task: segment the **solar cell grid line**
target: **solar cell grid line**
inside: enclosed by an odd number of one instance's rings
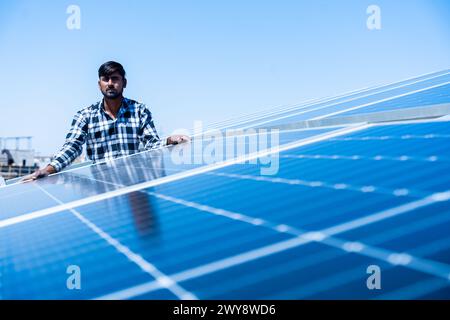
[[[404,188],[392,189],[370,185],[359,186],[357,185],[351,185],[344,183],[330,183],[325,181],[309,180],[311,181],[295,179],[275,178],[270,178],[257,176],[221,173],[222,172],[209,172],[205,174],[216,176],[247,180],[262,181],[292,185],[307,186],[317,188],[325,188],[335,190],[349,190],[366,193],[376,193],[388,195],[401,196],[409,195],[418,197],[427,194],[420,190],[413,190]],[[283,156],[283,158],[297,158],[294,156]],[[139,169],[146,169],[142,167],[136,167]],[[336,159],[333,157],[327,157],[330,159]],[[298,159],[306,158],[302,156]],[[313,159],[318,159],[317,157],[313,157]],[[106,183],[109,181],[102,180]],[[320,157],[323,158],[328,158],[326,157]]]
[[[397,196],[406,195],[417,197],[423,197],[429,194],[420,190],[402,189],[391,189],[377,186],[355,185],[344,183],[330,183],[323,181],[311,180],[311,181],[295,179],[277,178],[273,178],[260,176],[237,174],[232,174],[217,172],[210,172],[205,174],[221,177],[225,177],[233,179],[258,181],[295,186],[295,185],[302,186],[306,186],[314,188],[324,188],[334,190],[349,190],[364,193],[377,193],[385,195]],[[402,190],[409,190],[407,191],[402,194]]]
[[[353,164],[349,163],[344,167],[350,169],[354,168],[354,172],[348,174],[326,179],[311,172],[307,178],[300,179],[302,172],[297,175],[292,175],[292,178],[287,178],[281,175],[277,178],[264,177],[254,176],[237,172],[232,173],[216,172],[209,174],[230,178],[230,180],[241,180],[269,182],[276,184],[298,186],[302,186],[319,189],[342,190],[353,191],[363,193],[384,194],[394,196],[413,196],[415,197],[428,194],[434,191],[439,191],[443,188],[442,184],[433,185],[430,179],[419,183],[420,187],[409,186],[408,176],[407,175],[409,170],[416,170],[420,169],[420,163],[412,166],[405,166],[404,162],[400,162],[401,169],[395,170],[389,162],[380,161],[376,161],[376,169],[388,171],[377,179],[378,183],[370,177],[361,177],[361,174],[368,173],[364,168],[365,163]],[[448,163],[442,165],[434,161],[426,170],[422,169],[423,172],[415,174],[426,177],[428,174],[439,174],[440,170],[448,167]],[[304,172],[308,172],[308,169],[314,170],[315,163],[327,160],[308,159],[308,163],[303,160],[299,165],[305,165]],[[296,162],[289,164],[282,162],[285,171],[295,168]],[[385,182],[383,177],[387,178],[396,173],[400,175],[399,179]],[[334,161],[328,161],[329,165],[323,169],[331,168],[338,173],[340,168],[332,168],[332,166],[337,165]],[[448,174],[444,173],[444,178]]]
[[[345,162],[349,161],[358,163],[359,162],[364,162],[374,164],[381,161],[382,162],[386,161],[391,162],[402,162],[406,163],[413,162],[424,162],[432,164],[435,162],[448,162],[448,156],[444,155],[437,156],[435,150],[433,149],[422,151],[420,155],[412,155],[413,150],[409,149],[396,151],[394,150],[390,152],[384,149],[380,151],[378,150],[373,150],[369,153],[356,152],[351,150],[352,149],[339,150],[339,152],[329,152],[335,150],[326,150],[312,149],[301,153],[287,153],[280,156],[280,158],[306,160],[332,160],[338,162]],[[342,138],[342,140],[333,140],[336,141],[349,141]],[[317,151],[323,151],[321,152],[315,152]]]
[[[439,152],[439,147],[430,148],[430,150],[417,150],[419,145],[426,147],[430,145],[428,140],[417,141],[410,144],[412,147],[404,150],[397,150],[387,151],[386,148],[388,142],[392,145],[399,145],[401,141],[374,141],[369,142],[376,146],[381,145],[382,150],[367,150],[367,156],[362,156],[360,151],[354,158],[354,150],[351,148],[358,148],[365,144],[370,143],[366,141],[355,141],[339,140],[326,143],[321,146],[326,147],[331,147],[346,144],[350,147],[337,149],[339,152],[339,156],[331,152],[327,151],[330,155],[323,155],[317,156],[317,153],[326,153],[321,149],[302,150],[306,152],[292,152],[288,154],[282,154],[279,160],[286,164],[298,162],[299,161],[306,166],[321,163],[326,168],[332,165],[339,164],[349,168],[354,165],[356,169],[361,168],[362,164],[373,166],[374,171],[378,168],[386,169],[388,171],[393,169],[387,165],[401,165],[405,168],[413,168],[421,166],[425,169],[431,168],[446,167],[448,161],[444,161],[447,156],[441,154],[437,157],[436,152]],[[301,170],[305,172],[304,180],[309,180],[313,179],[310,173],[305,170]],[[410,156],[414,151],[420,153],[415,157]],[[332,177],[327,182],[335,181],[337,182],[336,178]],[[417,156],[424,161],[416,161]],[[333,172],[337,169],[330,168]],[[383,171],[380,175],[386,175]],[[359,178],[363,181],[364,177]],[[318,150],[322,152],[314,152]],[[309,153],[313,154],[310,157]],[[357,182],[360,184],[364,182]]]
[[[79,206],[124,194],[153,186],[206,172],[233,164],[247,161],[295,147],[309,144],[338,135],[360,130],[367,125],[360,125],[341,129],[319,136],[301,140],[258,152],[213,164],[199,167],[188,171],[163,177],[158,179],[135,184],[130,186],[90,196],[77,200],[72,201],[59,205],[31,212],[0,220],[0,228],[16,223],[38,218],[64,210],[70,209]],[[36,183],[42,183],[40,181]]]
[[[427,81],[423,83],[416,84],[408,88],[392,89],[387,92],[383,92],[355,98],[350,98],[340,102],[336,102],[314,105],[292,112],[294,113],[283,114],[276,117],[270,117],[266,119],[261,119],[250,122],[243,126],[239,125],[235,127],[243,128],[256,127],[275,123],[279,124],[283,124],[287,121],[312,120],[317,120],[335,115],[335,112],[348,111],[369,106],[378,103],[385,102],[415,94],[418,94],[427,90],[441,87],[446,85],[449,83],[450,75],[444,75],[446,77]]]
[[[386,89],[392,86],[404,85],[410,82],[418,81],[439,76],[442,76],[450,72],[448,70],[444,70],[442,71],[434,72],[419,76],[388,84],[384,84],[370,87],[366,87],[341,94],[337,96],[333,96],[317,99],[311,99],[294,105],[284,106],[277,108],[272,108],[258,112],[249,114],[242,116],[228,119],[224,121],[213,123],[207,126],[207,130],[219,129],[226,128],[230,125],[242,124],[246,121],[253,120],[262,116],[266,117],[281,114],[279,113],[291,111],[304,106],[305,104],[316,103],[327,101],[330,101],[356,94],[370,92],[379,89]]]
[[[417,140],[430,139],[440,139],[438,138],[446,139],[450,138],[450,135],[406,135],[402,136],[374,136],[356,137],[352,137],[339,139],[335,139],[335,141],[341,140],[348,141],[354,141],[361,140],[359,141],[379,140],[414,140],[419,139]]]
[[[330,139],[328,142],[317,145],[313,148],[303,149],[301,153],[290,152],[287,158],[298,159],[323,161],[328,160],[336,160],[343,156],[342,161],[351,160],[358,162],[365,161],[374,165],[378,163],[382,163],[386,160],[397,159],[402,162],[407,163],[414,159],[413,155],[429,162],[430,166],[435,162],[446,162],[437,160],[445,160],[449,153],[447,149],[440,147],[440,141],[429,139],[423,139],[416,141],[397,139],[376,139],[369,141],[362,136],[349,137],[338,139]],[[355,148],[359,149],[366,144],[370,144],[373,148],[365,148],[363,152],[359,151],[354,159]],[[330,155],[325,157],[314,156],[320,153],[325,153],[324,150]],[[332,149],[333,145],[340,146],[351,146],[348,148],[341,147]],[[401,149],[392,146],[401,146]],[[319,150],[323,152],[316,152]]]
[[[307,154],[291,155],[287,154],[279,157],[285,158],[300,159],[321,159],[344,160],[351,160],[353,161],[364,160],[381,161],[379,160],[398,161],[404,162],[407,161],[429,162],[444,161],[450,161],[450,157],[439,157],[432,155],[425,157],[419,157],[406,155],[404,154],[400,156],[380,155],[372,156],[368,156],[356,154],[350,155],[328,154]]]

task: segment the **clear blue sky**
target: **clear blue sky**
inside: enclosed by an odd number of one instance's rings
[[[207,123],[238,115],[313,98],[332,95],[362,87],[386,83],[450,67],[450,3],[446,0],[316,0],[312,1],[291,0],[161,1],[116,1],[112,0],[34,1],[0,1],[0,53],[1,69],[0,136],[30,135],[35,137],[33,147],[42,154],[52,154],[61,146],[75,111],[101,99],[96,83],[98,66],[108,60],[118,60],[127,69],[129,85],[124,95],[145,102],[152,111],[158,128],[166,134],[179,127],[191,128],[194,120],[202,120]],[[366,28],[366,9],[371,3],[381,7],[382,30],[371,31]],[[81,30],[68,30],[66,9],[73,3],[81,8]]]

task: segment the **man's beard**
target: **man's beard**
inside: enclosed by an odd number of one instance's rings
[[[114,90],[108,89],[104,92],[102,92],[105,98],[110,99],[115,99],[120,97],[121,96],[121,92]]]

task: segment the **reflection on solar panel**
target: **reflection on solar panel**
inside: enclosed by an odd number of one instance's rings
[[[450,299],[450,186],[450,122],[441,119],[400,122],[391,118],[392,122],[300,129],[279,132],[279,145],[272,141],[263,148],[251,151],[252,140],[226,138],[244,146],[245,153],[207,163],[175,163],[173,156],[176,148],[145,152],[106,163],[87,166],[61,173],[33,183],[11,185],[0,189],[0,295],[6,299],[73,299],[406,299]],[[420,90],[440,83],[445,74],[435,77],[406,82],[399,93],[393,84],[383,93],[371,91],[370,102]],[[277,165],[277,171],[269,175],[260,174],[269,163],[260,160],[269,156]],[[80,287],[73,289],[68,285],[73,267],[80,272]],[[373,287],[371,270],[377,270],[381,287]],[[408,101],[405,108],[425,105],[416,97]],[[193,142],[177,151],[197,153]],[[209,140],[199,140],[200,151],[208,146]],[[344,109],[331,108],[329,114]],[[449,97],[446,90],[440,97]]]

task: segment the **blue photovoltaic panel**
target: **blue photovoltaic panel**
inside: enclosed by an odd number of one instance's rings
[[[190,150],[192,157],[191,163],[174,163],[170,149],[151,152],[145,152],[118,159],[112,162],[88,166],[51,176],[38,182],[41,187],[65,202],[75,201],[112,191],[124,186],[129,186],[154,180],[203,166],[203,162],[198,163],[194,162],[194,154],[197,149],[193,146]],[[51,208],[56,204],[47,197],[42,197],[42,192],[29,184],[19,184],[9,186],[1,190],[0,197],[0,218],[8,218],[33,211]],[[307,129],[279,132],[277,141],[274,145],[270,134],[267,135],[267,145],[262,144],[260,150],[273,146],[280,145],[316,136],[341,129],[343,127],[328,127],[330,128]],[[236,136],[221,140],[223,147],[223,155],[217,156],[217,161],[226,160],[225,148],[228,141],[233,140],[237,143],[249,144],[250,140],[249,136]],[[199,150],[204,150],[205,145],[211,144],[214,140],[203,141],[199,139],[200,145]],[[96,180],[100,180],[109,182],[99,184]]]
[[[81,162],[72,164],[65,168],[66,171],[69,170],[77,169],[88,166],[92,165],[93,162],[89,160]],[[9,185],[18,183],[22,180],[23,176],[21,176],[19,177],[6,180],[6,185]]]
[[[247,123],[236,126],[245,128],[254,126],[265,127],[281,125],[296,122],[314,119],[319,117],[324,118],[372,112],[395,110],[405,108],[417,107],[435,104],[445,103],[450,101],[449,90],[450,72],[439,76],[434,76],[430,79],[424,79],[405,85],[400,85],[387,89],[383,89],[378,92],[361,95],[347,97],[341,101],[334,101],[315,104],[289,112],[251,121]],[[354,108],[358,109],[352,110]]]
[[[450,70],[445,70],[443,71],[437,72],[406,80],[387,85],[362,89],[343,94],[335,97],[310,100],[306,102],[296,105],[283,107],[272,109],[268,111],[251,114],[237,118],[227,120],[208,126],[208,128],[220,128],[239,127],[251,125],[260,125],[269,121],[277,121],[274,119],[290,117],[288,115],[294,115],[305,110],[323,106],[326,105],[334,105],[342,102],[346,102],[356,100],[357,98],[373,96],[377,93],[384,92],[396,88],[405,87],[406,89],[409,85],[427,80],[441,77],[448,74]]]
[[[340,95],[335,97],[318,99],[311,100],[297,105],[274,108],[268,111],[251,114],[219,122],[208,126],[209,129],[218,128],[224,128],[261,125],[261,123],[272,122],[276,121],[275,119],[282,117],[289,120],[289,116],[295,115],[299,112],[322,107],[326,105],[333,105],[356,100],[357,98],[370,97],[368,101],[372,102],[374,98],[378,98],[377,93],[388,92],[396,92],[388,90],[403,88],[405,92],[412,91],[410,86],[416,83],[420,83],[423,85],[421,86],[429,84],[425,80],[437,79],[439,84],[443,80],[448,81],[447,75],[449,74],[450,70],[443,70],[406,80],[386,85],[361,89]],[[285,123],[282,121],[276,124]]]
[[[401,109],[418,107],[422,107],[439,104],[450,103],[450,84],[417,93],[401,98],[396,99],[381,103],[376,104],[362,108],[341,113],[331,117],[337,117],[353,115],[365,113],[369,113],[387,111],[391,111]]]
[[[433,298],[448,299],[450,295],[448,278],[450,273],[450,212],[448,183],[450,176],[449,122],[424,123],[375,126],[365,130],[280,152],[278,173],[270,176],[261,175],[261,164],[236,164],[205,173],[76,207],[71,211],[63,211],[2,226],[0,220],[0,238],[2,258],[2,297],[7,298],[161,298],[239,299],[356,298]],[[107,175],[83,175],[73,170],[69,190],[78,190],[95,180],[98,187],[111,184],[118,172]],[[87,274],[83,281],[84,289],[77,291],[67,291],[65,267],[72,264],[79,265]],[[367,290],[367,267],[376,264],[382,271],[383,286],[381,290]],[[56,205],[65,201],[64,196],[41,182],[30,184]],[[162,275],[170,277],[176,285],[165,287],[155,280]],[[119,174],[122,179],[137,169],[130,166]]]
[[[56,215],[44,217],[33,221],[26,222],[2,229],[0,233],[1,249],[2,256],[1,263],[2,276],[1,295],[2,299],[21,299],[76,298],[76,291],[67,289],[66,282],[68,277],[67,268],[72,265],[77,265],[83,273],[82,277],[84,278],[82,290],[92,295],[101,294],[114,288],[118,290],[130,284],[138,284],[142,281],[148,281],[154,279],[141,270],[113,247],[82,223],[73,214],[62,212]]]

